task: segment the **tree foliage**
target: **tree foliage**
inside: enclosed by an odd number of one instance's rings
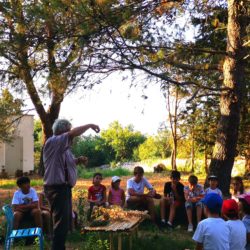
[[[114,0],[92,1],[83,0],[71,1],[54,0],[52,1],[7,1],[0,3],[0,37],[0,58],[3,62],[0,67],[4,81],[17,89],[26,89],[41,119],[44,131],[47,137],[51,135],[51,125],[58,116],[61,103],[66,95],[76,87],[82,84],[85,88],[93,86],[96,78],[90,78],[91,73],[101,73],[105,75],[118,70],[142,71],[146,73],[149,81],[166,86],[172,85],[185,90],[190,101],[202,102],[210,97],[216,101],[220,95],[220,114],[218,121],[215,144],[209,171],[218,175],[225,195],[229,193],[230,178],[237,146],[240,123],[245,125],[240,127],[248,127],[248,121],[242,110],[249,110],[249,97],[244,96],[247,91],[246,83],[249,77],[249,4],[245,1],[236,0],[204,1],[174,0],[170,1],[156,0],[140,0],[118,1]],[[114,139],[112,142],[110,133],[106,133],[106,144],[115,151],[116,160],[124,160],[132,154],[125,151],[124,146],[126,140],[122,143],[118,141],[118,136],[113,132]],[[196,110],[203,109],[199,114],[202,120],[206,119],[205,110],[207,106],[203,105]],[[42,99],[45,95],[50,100],[47,111]],[[246,152],[243,148],[237,147],[242,152]],[[194,125],[190,131],[194,135]],[[244,136],[240,136],[240,141],[244,141]],[[193,36],[187,37],[193,31]]]
[[[168,130],[162,130],[164,131],[159,131],[158,135],[154,136],[151,136],[147,137],[146,141],[140,145],[139,144],[138,153],[139,159],[142,160],[158,158],[162,158],[163,159],[169,157],[171,153],[170,136],[170,134]]]
[[[117,27],[133,12],[133,8],[127,8],[125,12],[122,5],[118,4],[117,0],[107,1],[93,1],[83,0],[71,1],[55,0],[49,1],[45,0],[41,1],[1,1],[0,6],[0,56],[1,64],[0,69],[2,82],[16,91],[26,91],[30,98],[41,120],[45,137],[45,140],[52,135],[52,123],[58,118],[61,104],[65,96],[81,85],[84,89],[92,87],[94,83],[100,83],[98,76],[91,74],[98,72],[99,67],[103,68],[106,65],[104,56],[100,59],[95,50],[100,49],[100,44],[106,42],[104,34],[111,32],[109,29],[114,30],[113,26]],[[102,17],[105,16],[105,23]]]
[[[196,153],[198,156],[203,155],[204,157],[204,164],[206,172],[208,172],[208,161],[212,156],[212,150],[215,143],[216,129],[219,114],[218,99],[207,96],[192,101],[187,104],[185,110],[182,111],[181,116],[181,131],[184,140],[188,142],[187,144],[184,143],[186,148],[182,150],[183,154],[188,153],[185,157],[191,156],[191,163],[194,162]]]
[[[98,136],[82,136],[84,137],[77,138],[75,139],[73,144],[72,146],[72,150],[74,154],[76,157],[84,155],[84,156],[88,157],[88,163],[87,167],[95,167],[100,166],[104,164],[108,164],[112,161],[114,157],[110,151],[106,147],[105,149],[105,144],[104,139]]]
[[[37,168],[39,166],[41,153],[43,144],[43,140],[42,125],[41,121],[38,119],[34,121],[34,160],[35,168]]]
[[[240,119],[240,112],[246,83],[245,79],[249,77],[249,53],[249,4],[245,1],[236,0],[206,1],[161,1],[157,7],[149,12],[139,13],[133,20],[134,29],[140,28],[133,37],[127,38],[122,33],[111,35],[111,39],[119,49],[116,58],[110,61],[110,65],[115,65],[121,69],[127,68],[140,70],[146,72],[151,80],[153,77],[164,84],[172,84],[187,88],[191,99],[204,96],[220,96],[220,116],[218,121],[216,141],[209,169],[210,174],[217,174],[220,181],[222,190],[225,195],[229,194],[231,173],[236,153]],[[195,34],[191,39],[187,39],[187,32],[193,29]],[[183,25],[184,21],[189,25]],[[209,81],[210,77],[214,81]]]
[[[132,125],[130,125],[123,127],[118,121],[114,121],[114,122],[110,124],[108,129],[101,132],[101,136],[103,139],[105,143],[105,145],[111,148],[115,154],[115,161],[120,161],[124,162],[124,161],[133,159],[134,150],[141,144],[146,140],[145,136],[140,133],[141,132],[135,131]]]
[[[22,114],[21,107],[22,109],[22,103],[20,99],[15,99],[8,89],[3,89],[0,98],[0,124],[1,122],[0,131],[0,141],[10,141],[13,137],[18,123],[20,118],[21,118]]]

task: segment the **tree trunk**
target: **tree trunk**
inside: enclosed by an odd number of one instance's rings
[[[193,174],[194,170],[194,164],[195,156],[194,141],[194,130],[192,126],[192,138],[191,153],[191,171]]]
[[[170,95],[169,87],[168,85],[166,97],[167,99],[167,105],[169,120],[171,132],[172,137],[173,141],[173,149],[171,155],[171,164],[172,170],[177,170],[176,160],[177,154],[178,139],[177,132],[177,121],[178,103],[178,89],[176,86],[175,93],[174,113],[173,116],[171,112]]]
[[[44,174],[45,168],[44,170],[43,155],[43,151],[44,145],[47,139],[53,135],[52,126],[55,120],[55,113],[54,113],[52,118],[44,120],[41,120],[42,124],[42,128],[43,134],[42,139],[43,137],[43,145],[41,150],[40,157],[38,173],[41,176],[45,175]],[[58,110],[57,117],[58,119],[60,108],[60,103],[59,105],[59,109],[56,110]],[[47,115],[46,118],[50,116],[48,115]]]
[[[248,148],[245,153],[245,173],[249,175],[250,173],[250,148]]]
[[[177,156],[178,141],[177,134],[177,120],[178,104],[178,89],[176,86],[175,91],[176,91],[175,94],[175,99],[174,116],[174,125],[173,123],[174,127],[173,126],[174,130],[173,133],[174,137],[173,135],[174,147],[174,152],[173,156],[174,155],[172,164],[172,168],[173,170],[177,170],[176,160]]]
[[[224,78],[223,87],[229,89],[222,91],[220,99],[220,119],[218,124],[216,141],[211,162],[209,168],[209,174],[214,174],[218,176],[219,182],[219,186],[225,196],[229,196],[229,191],[231,178],[231,174],[236,154],[236,149],[240,118],[240,110],[242,99],[242,95],[241,91],[244,83],[244,49],[242,45],[242,39],[245,28],[242,22],[242,15],[244,10],[243,5],[244,1],[236,0],[228,0],[228,14],[227,37],[227,54],[223,66],[223,74]]]
[[[177,150],[176,152],[177,146],[177,142],[178,141],[174,140],[173,148],[171,156],[171,164],[172,170],[177,170],[176,160],[176,156]]]
[[[208,160],[207,149],[207,145],[205,145],[204,156],[204,162],[205,168],[205,172],[207,175],[209,171],[208,166]]]

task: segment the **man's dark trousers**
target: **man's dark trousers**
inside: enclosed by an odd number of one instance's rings
[[[72,214],[72,200],[71,187],[67,185],[54,185],[50,186],[44,186],[45,195],[49,202],[51,210],[53,221],[53,233],[52,250],[65,250],[65,244],[68,231],[70,229]]]

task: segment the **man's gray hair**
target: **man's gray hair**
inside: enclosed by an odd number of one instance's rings
[[[68,120],[64,119],[56,119],[52,127],[53,133],[55,135],[59,135],[69,131],[71,129],[72,125]]]

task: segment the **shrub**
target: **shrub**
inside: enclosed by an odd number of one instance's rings
[[[103,177],[111,177],[115,175],[120,176],[127,176],[131,175],[131,172],[129,170],[122,168],[116,168],[110,169],[111,168],[107,169],[102,169],[104,170],[98,169],[80,169],[79,173],[78,171],[78,176],[81,178],[88,179],[92,178],[94,173],[97,172],[98,172],[102,173]]]

